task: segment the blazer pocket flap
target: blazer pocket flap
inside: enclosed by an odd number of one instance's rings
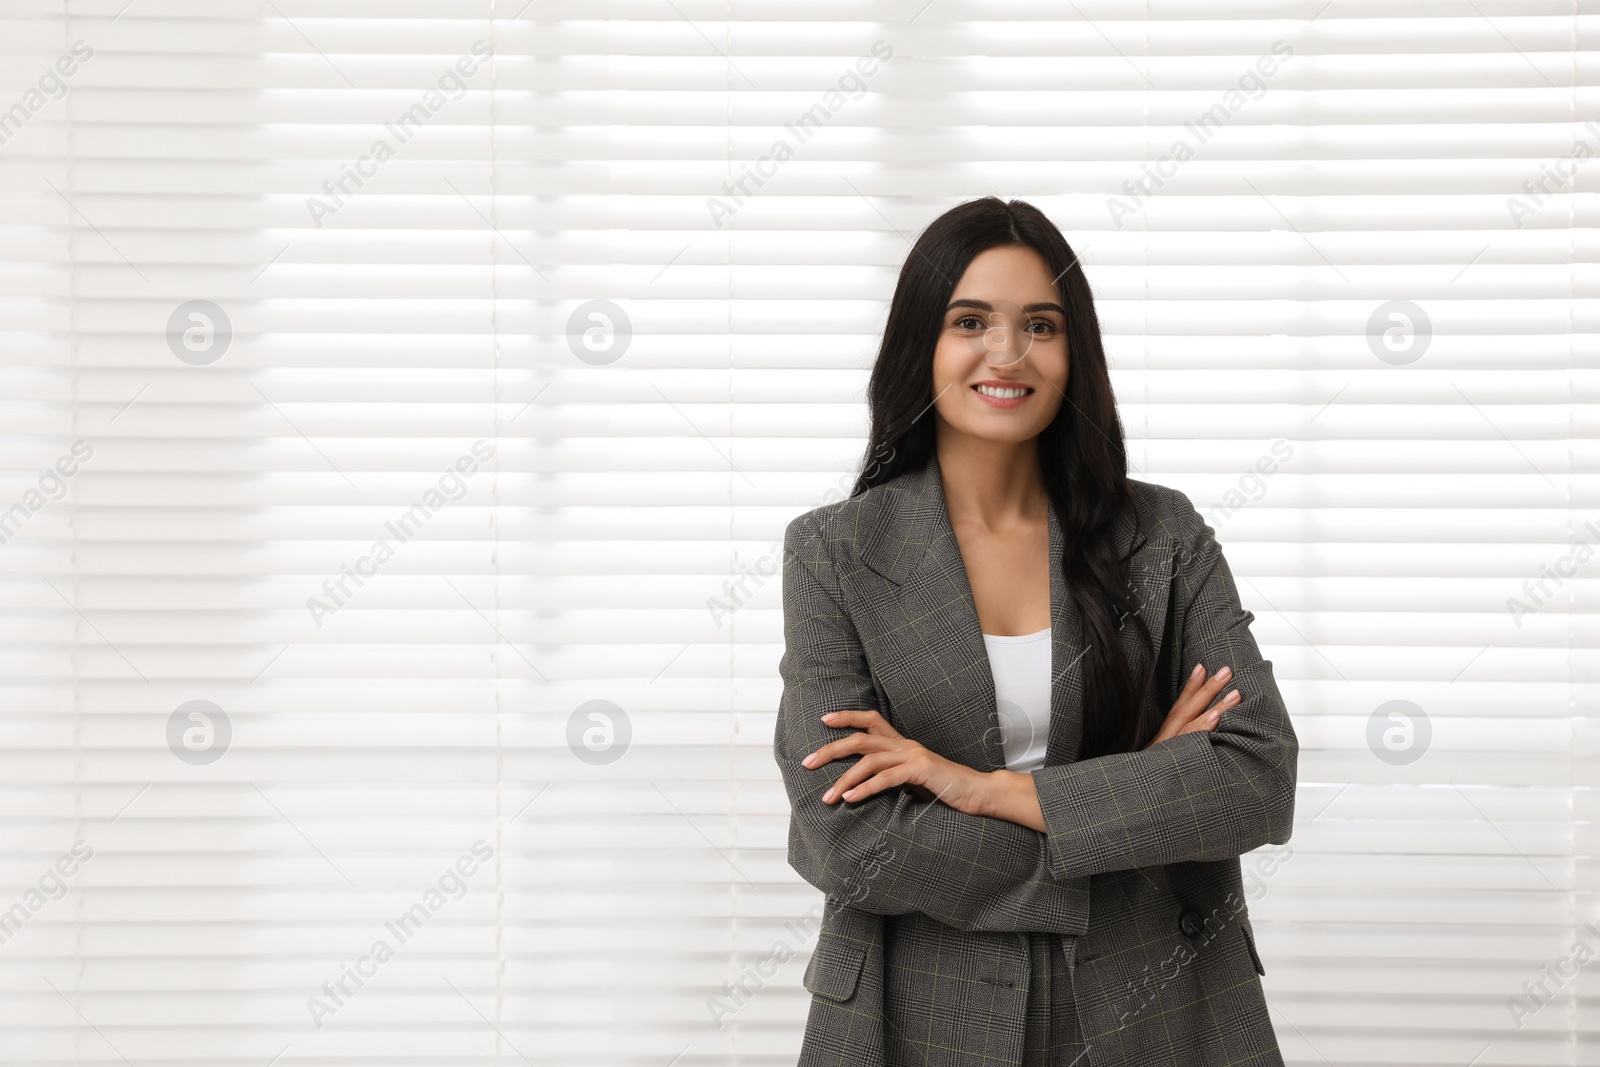
[[[867,948],[865,944],[824,932],[817,945],[803,975],[803,986],[814,994],[836,1001],[847,1001],[854,995],[864,963]]]
[[[1241,929],[1254,967],[1258,975],[1263,977],[1266,973],[1255,943],[1251,926],[1247,918],[1241,924]]]

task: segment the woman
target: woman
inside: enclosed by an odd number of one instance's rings
[[[1281,1065],[1265,1002],[1237,857],[1290,837],[1298,747],[1269,663],[1262,659],[1213,533],[1181,492],[1130,478],[1090,289],[1064,236],[1031,204],[987,198],[953,208],[923,232],[901,270],[869,389],[872,428],[866,465],[850,498],[797,517],[785,532],[783,684],[774,749],[792,806],[788,861],[826,896],[822,928],[803,982],[813,996],[800,1062],[809,1065]]]

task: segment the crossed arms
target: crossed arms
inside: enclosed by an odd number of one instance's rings
[[[825,804],[821,796],[854,762],[840,759],[811,770],[800,763],[809,753],[852,732],[822,723],[824,712],[879,707],[861,639],[844,608],[837,575],[820,533],[805,515],[786,530],[783,589],[785,646],[779,669],[783,681],[774,748],[792,806],[788,860],[809,883],[864,910],[884,914],[919,912],[962,930],[1082,933],[1087,917],[1089,875],[1132,868],[1235,857],[1262,845],[1287,842],[1291,830],[1298,744],[1271,671],[1247,627],[1253,616],[1241,607],[1230,571],[1210,530],[1183,495],[1173,491],[1174,513],[1167,521],[1178,536],[1171,641],[1212,670],[1228,665],[1242,697],[1214,730],[1183,734],[1143,750],[1039,769],[1032,774],[1045,831],[1003,819],[967,814],[937,801],[920,801],[910,789],[893,789],[854,803]]]

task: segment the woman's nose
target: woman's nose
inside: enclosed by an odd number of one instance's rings
[[[1015,365],[1025,358],[1032,339],[1032,334],[1021,328],[1019,319],[1000,310],[987,314],[987,327],[981,335],[985,363],[992,367],[1002,367]]]

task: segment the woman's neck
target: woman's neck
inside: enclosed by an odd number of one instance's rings
[[[970,437],[941,424],[936,435],[936,454],[940,466],[947,511],[953,523],[960,521],[995,531],[1038,521],[1047,514],[1049,503],[1042,476],[1036,438],[1020,442],[1005,442]]]

